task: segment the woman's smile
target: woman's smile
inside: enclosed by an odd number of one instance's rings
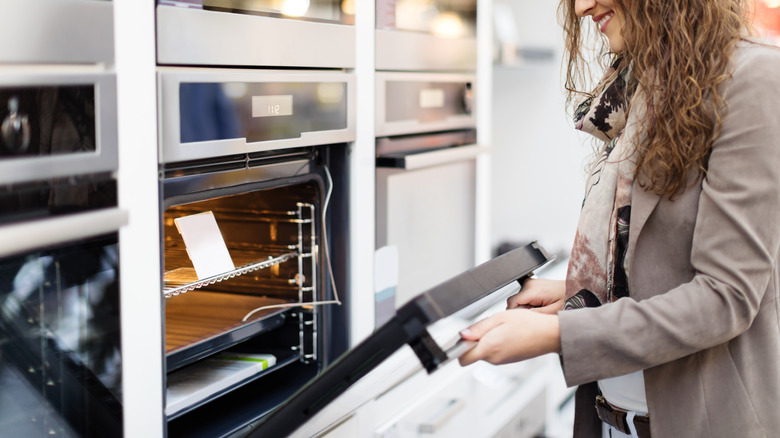
[[[602,33],[605,33],[606,27],[609,23],[611,19],[614,14],[614,12],[610,11],[608,13],[593,17],[593,20],[597,22],[599,28]]]
[[[577,16],[582,18],[589,16],[596,24],[601,33],[607,38],[611,52],[619,53],[625,49],[625,43],[623,31],[625,20],[620,10],[616,8],[614,0],[575,0],[575,12]]]

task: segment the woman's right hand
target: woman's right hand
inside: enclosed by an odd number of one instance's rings
[[[561,280],[556,280],[533,278],[529,278],[524,282],[520,291],[507,299],[507,309],[520,308],[526,308],[538,312],[548,314],[555,314],[563,308],[565,292],[565,281]]]

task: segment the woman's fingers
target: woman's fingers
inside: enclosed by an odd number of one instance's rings
[[[487,332],[501,323],[499,319],[498,315],[493,315],[478,322],[460,332],[461,337],[466,340],[478,341]]]
[[[476,341],[475,346],[459,357],[459,361],[462,366],[465,366],[485,358],[488,341],[483,341],[483,337],[494,329],[502,324],[501,318],[501,314],[497,314],[482,320],[476,323],[460,332],[461,337],[465,340]]]
[[[521,290],[516,294],[507,299],[507,310],[518,308],[532,309],[538,312],[550,314],[555,313],[562,308],[565,291],[565,282],[558,280],[540,279],[532,278],[525,282]]]
[[[481,359],[494,364],[508,363],[523,360],[543,354],[560,351],[560,330],[557,316],[542,314],[521,309],[515,309],[501,312],[477,323],[461,332],[461,338],[477,342],[475,346],[460,357],[459,362],[463,367]]]

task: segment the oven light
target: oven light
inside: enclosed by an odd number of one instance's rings
[[[432,21],[431,30],[435,35],[450,37],[462,36],[466,34],[466,30],[463,22],[457,14],[452,12],[445,12],[436,16],[434,20]]]
[[[346,15],[355,15],[355,1],[353,0],[343,0],[341,4],[341,8],[342,12]]]
[[[280,9],[281,13],[288,16],[299,17],[306,15],[310,4],[309,0],[285,0],[282,5]]]

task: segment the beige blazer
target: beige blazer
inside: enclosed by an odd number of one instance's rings
[[[733,76],[723,87],[728,108],[720,136],[714,143],[707,176],[671,202],[634,186],[629,239],[629,288],[631,297],[601,307],[560,312],[563,372],[570,387],[643,369],[653,437],[780,437],[780,285],[778,255],[780,247],[780,50],[743,40],[733,55]],[[578,411],[595,413],[592,405],[578,406]]]

